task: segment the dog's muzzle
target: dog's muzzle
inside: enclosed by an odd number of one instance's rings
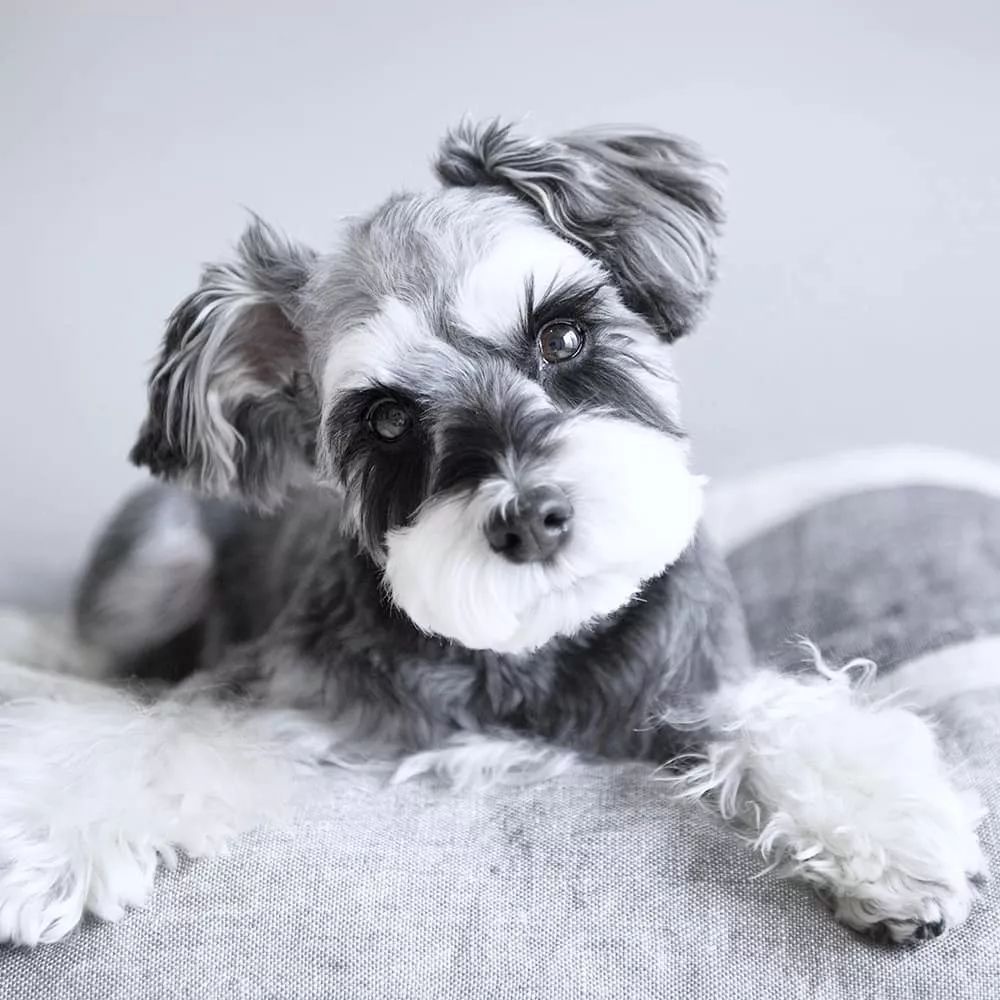
[[[568,540],[572,525],[573,507],[565,492],[556,486],[538,486],[520,495],[491,517],[484,528],[491,550],[513,563],[543,562],[553,557]]]
[[[646,425],[611,416],[587,414],[561,420],[555,433],[547,426],[539,447],[527,447],[540,422],[521,427],[516,455],[497,461],[497,441],[480,434],[450,453],[463,459],[461,474],[438,476],[439,492],[431,497],[408,524],[387,533],[385,575],[393,600],[422,631],[447,637],[469,648],[516,654],[531,652],[558,635],[571,635],[629,603],[646,582],[674,562],[694,538],[702,508],[701,480],[690,472],[683,443]],[[471,468],[467,462],[470,452],[479,462]],[[483,441],[493,446],[482,454]]]

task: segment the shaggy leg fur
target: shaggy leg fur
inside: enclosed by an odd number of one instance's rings
[[[216,705],[166,702],[144,707],[116,693],[96,688],[70,700],[23,699],[0,705],[0,941],[29,945],[61,939],[79,923],[85,911],[111,921],[147,899],[160,861],[172,866],[179,851],[197,857],[219,851],[233,835],[281,810],[288,799],[296,764],[328,759],[335,732],[299,713],[259,710],[243,714]]]
[[[462,732],[454,735],[440,747],[415,753],[403,758],[392,775],[392,784],[398,784],[424,777],[434,778],[457,792],[480,790],[500,785],[528,784],[553,779],[571,769],[579,761],[576,753],[540,741],[515,737],[511,734],[485,734]]]
[[[708,746],[703,762],[678,779],[689,797],[710,796],[724,817],[738,823],[771,867],[807,880],[829,902],[837,918],[854,929],[896,942],[933,937],[965,920],[975,895],[974,881],[985,874],[985,862],[975,831],[983,812],[974,793],[959,791],[953,783],[929,725],[917,715],[886,703],[868,703],[849,685],[848,668],[832,672],[816,660],[822,676],[800,679],[764,672],[719,692],[710,706],[708,723],[717,736]]]
[[[346,717],[338,722],[289,709],[241,708],[220,705],[198,694],[143,705],[104,686],[69,678],[54,686],[47,676],[25,667],[0,667],[0,690],[26,692],[33,675],[37,694],[0,704],[0,941],[24,945],[54,942],[71,932],[88,913],[105,920],[118,920],[128,907],[144,905],[152,890],[154,876],[161,862],[172,868],[179,852],[196,858],[221,851],[233,836],[263,821],[280,816],[291,799],[298,770],[321,764],[333,764],[391,775],[394,784],[428,775],[460,789],[550,779],[573,765],[575,754],[534,741],[473,733],[457,734],[440,746],[402,759],[390,745],[367,746]]]

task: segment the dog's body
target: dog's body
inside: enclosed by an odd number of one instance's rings
[[[376,757],[448,751],[467,768],[486,760],[479,740],[515,737],[515,765],[537,753],[537,744],[664,764],[687,751],[700,761],[678,781],[689,794],[708,796],[727,817],[742,823],[762,853],[815,884],[846,923],[900,940],[934,935],[962,920],[972,901],[969,879],[982,873],[974,804],[953,789],[929,730],[909,712],[885,706],[863,706],[841,672],[806,681],[778,676],[751,662],[740,610],[724,565],[700,530],[701,480],[689,471],[669,345],[696,321],[714,275],[714,238],[722,214],[711,171],[690,145],[651,131],[596,131],[547,142],[517,138],[507,128],[462,129],[447,138],[436,166],[446,187],[433,195],[397,196],[348,230],[338,250],[325,256],[289,244],[258,222],[247,231],[235,262],[207,269],[201,287],[177,308],[151,383],[150,412],[132,456],[159,475],[203,492],[240,500],[264,513],[246,514],[232,499],[197,500],[180,486],[154,487],[127,505],[98,547],[79,594],[81,636],[106,652],[114,674],[169,675],[178,692],[134,724],[140,748],[135,793],[144,808],[122,808],[124,790],[75,800],[67,818],[46,816],[42,796],[11,765],[0,797],[0,938],[52,941],[74,926],[85,909],[112,917],[147,892],[158,856],[203,845],[233,831],[263,797],[253,768],[264,743],[268,758],[328,760],[346,746]],[[86,743],[88,708],[51,734],[40,708],[5,707],[8,761],[30,756],[39,775]],[[205,716],[220,699],[239,706],[252,737],[226,744],[227,757]],[[191,772],[165,762],[185,704]],[[101,749],[115,766],[129,756],[111,717]],[[232,715],[210,717],[232,736]],[[176,803],[203,803],[174,819]]]
[[[688,706],[750,666],[741,616],[725,566],[705,538],[698,537],[670,570],[647,582],[636,600],[604,622],[573,637],[558,637],[528,655],[469,649],[421,632],[385,597],[380,570],[341,532],[339,499],[328,491],[300,490],[278,515],[260,518],[160,486],[138,496],[111,527],[81,596],[82,631],[93,641],[122,650],[112,622],[96,605],[115,606],[114,589],[143,593],[149,619],[137,632],[148,637],[165,626],[170,591],[179,584],[201,600],[184,602],[163,647],[129,651],[120,660],[123,672],[147,675],[178,658],[174,635],[187,633],[190,643],[183,663],[210,662],[210,682],[232,695],[265,704],[320,710],[333,719],[346,713],[360,719],[354,739],[388,739],[403,752],[435,747],[457,732],[506,732],[542,738],[588,754],[666,761],[688,746],[692,737],[658,723],[667,707]],[[127,559],[129,551],[160,531],[173,533],[161,549],[173,565]],[[129,629],[139,610],[130,606]]]

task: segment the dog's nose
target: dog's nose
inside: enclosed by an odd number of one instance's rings
[[[522,494],[509,510],[495,514],[484,529],[492,550],[515,563],[542,561],[554,555],[568,538],[574,509],[565,493],[556,486],[540,486]]]

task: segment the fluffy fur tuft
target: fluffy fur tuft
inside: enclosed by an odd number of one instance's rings
[[[218,853],[236,833],[284,813],[297,767],[333,759],[336,732],[327,725],[317,725],[303,713],[263,710],[247,713],[215,704],[168,700],[147,706],[104,688],[79,686],[50,699],[23,698],[0,705],[0,941],[31,945],[57,940],[77,925],[85,911],[107,921],[119,918],[127,907],[141,905],[151,892],[153,877],[160,863],[173,867],[180,852],[195,857]]]
[[[874,672],[870,661],[854,661],[837,670],[828,668],[812,646],[817,674],[799,678],[761,671],[742,683],[723,687],[709,703],[703,722],[714,734],[698,764],[670,778],[684,798],[710,798],[722,817],[738,825],[773,870],[804,879],[832,903],[836,917],[851,927],[897,941],[935,936],[964,920],[975,896],[974,881],[985,875],[985,862],[975,831],[983,812],[975,793],[956,788],[927,721],[887,702],[871,703],[864,698],[865,679]],[[861,683],[852,687],[849,676],[857,667],[865,671]]]
[[[524,784],[550,780],[564,773],[576,764],[578,758],[575,753],[539,741],[472,733],[461,733],[451,738],[441,747],[416,753],[404,758],[393,774],[392,783],[397,784],[422,777],[433,777],[457,791],[483,790],[499,785]]]
[[[429,776],[460,790],[552,779],[572,767],[577,755],[542,743],[500,735],[458,734],[437,748],[399,759],[398,747],[368,751],[349,726],[338,726],[296,710],[228,708],[203,699],[169,698],[147,705],[100,685],[71,680],[53,688],[49,697],[23,697],[0,704],[0,942],[31,946],[59,940],[75,928],[86,914],[111,922],[148,900],[159,865],[174,867],[180,854],[198,858],[222,852],[234,836],[256,825],[286,816],[298,773],[331,764],[371,776],[390,776],[394,784]],[[0,686],[22,685],[32,671],[25,667],[0,672]],[[36,684],[44,689],[44,678],[34,673]]]

